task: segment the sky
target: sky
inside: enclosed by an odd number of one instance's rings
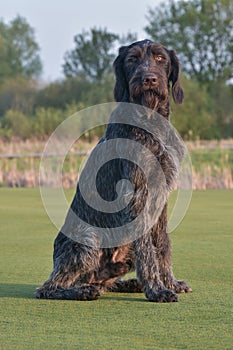
[[[142,39],[146,38],[146,34],[143,29],[148,22],[146,18],[149,8],[154,7],[162,1],[160,0],[68,0],[64,1],[52,0],[42,1],[36,0],[9,0],[0,2],[0,18],[7,23],[18,15],[23,16],[34,29],[36,40],[40,47],[40,55],[43,65],[43,70],[42,79],[46,82],[52,81],[62,77],[62,65],[65,52],[74,48],[73,39],[75,35],[82,32],[83,29],[88,30],[93,27],[102,28],[107,28],[108,31],[118,34],[127,34],[129,31],[138,33],[138,39]]]

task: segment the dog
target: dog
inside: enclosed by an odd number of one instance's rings
[[[82,174],[78,183],[75,195],[66,218],[64,225],[55,240],[53,257],[54,267],[49,279],[36,291],[36,297],[44,299],[95,300],[103,293],[107,291],[120,292],[143,292],[148,300],[154,302],[174,302],[178,301],[177,293],[191,292],[192,290],[186,282],[178,280],[174,277],[172,269],[170,240],[167,230],[167,201],[169,193],[175,186],[180,164],[184,153],[182,146],[178,139],[171,132],[174,148],[165,143],[151,131],[156,126],[154,114],[163,119],[168,130],[170,126],[169,118],[170,114],[169,99],[170,89],[175,103],[182,104],[184,96],[179,77],[180,70],[178,58],[173,50],[169,50],[163,46],[150,40],[143,40],[121,47],[113,65],[116,78],[114,90],[115,101],[127,107],[118,107],[112,114],[104,136],[99,143],[99,148],[111,141],[121,140],[129,140],[135,142],[149,151],[141,157],[149,178],[153,183],[156,171],[156,182],[154,186],[154,195],[140,225],[135,226],[137,232],[144,227],[148,217],[152,218],[153,222],[143,234],[131,235],[129,241],[124,236],[121,243],[115,246],[101,245],[100,238],[94,229],[117,228],[129,224],[143,212],[143,208],[148,205],[149,192],[143,170],[123,157],[106,162],[99,172],[96,181],[96,187],[104,200],[110,202],[116,200],[116,193],[115,188],[120,179],[128,179],[131,183],[134,189],[130,192],[131,198],[125,209],[120,210],[116,213],[104,213],[93,208],[85,201],[81,190]],[[134,117],[136,122],[136,126],[129,123],[124,123],[124,119],[132,105],[150,112],[141,113],[149,126],[145,128],[136,120],[140,118],[140,113],[135,112]],[[136,270],[137,277],[127,280],[120,279],[127,273]],[[75,221],[77,217],[91,226],[90,230]],[[88,184],[91,179],[91,173],[86,171],[83,181]],[[153,167],[154,158],[159,165],[163,175]],[[95,149],[92,156],[94,167],[96,162]],[[77,237],[84,237],[82,243]],[[87,196],[92,199],[91,191]]]

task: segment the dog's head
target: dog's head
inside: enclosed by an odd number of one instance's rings
[[[169,93],[169,85],[172,84],[172,95],[175,103],[181,104],[184,96],[183,91],[180,85],[179,76],[179,61],[174,51],[166,49],[164,46],[149,40],[142,40],[134,43],[128,46],[124,46],[119,49],[119,54],[114,63],[114,67],[116,78],[116,82],[114,90],[114,97],[117,102],[131,102],[143,105],[154,110],[158,110],[160,104],[168,103]]]

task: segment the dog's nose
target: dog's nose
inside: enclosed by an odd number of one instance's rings
[[[146,73],[148,74],[144,74],[143,78],[142,76],[142,81],[143,85],[150,86],[152,86],[156,84],[157,80],[157,76],[153,73]]]

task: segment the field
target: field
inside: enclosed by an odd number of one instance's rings
[[[188,149],[192,164],[193,188],[201,190],[204,189],[233,189],[233,140],[227,140],[213,141],[200,141],[192,142],[190,141],[186,143]],[[0,140],[0,187],[38,187],[39,183],[39,176],[40,156],[43,152],[45,141],[31,140],[23,141],[15,140],[11,142],[4,142]],[[81,153],[90,151],[96,144],[99,140],[95,139],[91,143],[80,141],[74,144],[65,159],[63,169],[63,186],[66,188],[72,188],[76,187],[77,179],[80,166],[85,159],[85,155]],[[50,181],[52,181],[54,174],[49,174]]]
[[[96,301],[91,302],[35,300],[33,296],[34,291],[49,275],[52,265],[52,246],[56,231],[50,222],[42,206],[38,189],[9,189],[1,188],[0,193],[0,233],[1,237],[0,256],[1,268],[0,291],[1,315],[0,348],[4,350],[51,349],[79,349],[84,350],[93,349],[120,350],[165,349],[233,349],[233,334],[232,259],[233,235],[232,212],[233,190],[195,191],[187,215],[176,231],[171,234],[173,249],[174,270],[177,277],[186,279],[193,288],[193,293],[179,296],[179,303],[161,304],[147,302],[142,294],[122,294],[108,293]]]

